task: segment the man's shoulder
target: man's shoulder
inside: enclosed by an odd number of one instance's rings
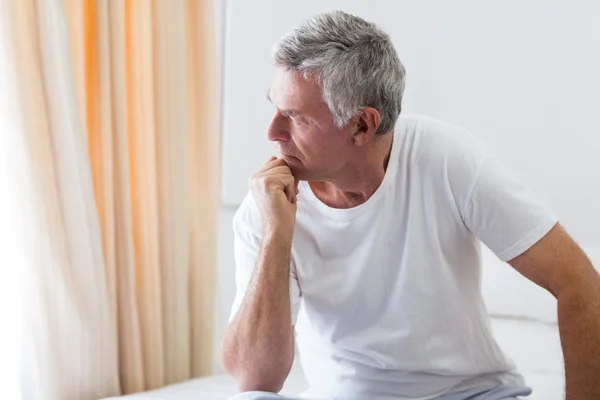
[[[478,149],[483,146],[483,142],[473,134],[464,126],[427,116],[415,114],[409,114],[400,118],[405,130],[410,131],[419,145],[419,150],[425,153],[429,152],[452,151],[463,148],[474,148]]]
[[[409,114],[400,118],[401,126],[408,137],[410,145],[411,159],[419,167],[427,168],[432,167],[446,167],[450,164],[460,163],[474,159],[480,159],[486,148],[484,143],[463,126],[427,116],[414,114]]]

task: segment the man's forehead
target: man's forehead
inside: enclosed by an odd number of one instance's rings
[[[316,106],[323,102],[320,89],[313,80],[307,80],[300,74],[296,72],[283,70],[278,68],[276,72],[270,88],[266,97],[279,109],[291,109],[299,111],[305,110]]]

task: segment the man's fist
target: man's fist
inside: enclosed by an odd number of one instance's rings
[[[271,157],[262,167],[260,170],[253,175],[250,181],[250,185],[253,196],[261,214],[263,226],[263,235],[276,233],[278,235],[289,235],[290,240],[292,238],[295,222],[296,204],[296,196],[298,193],[298,182],[294,177],[290,169],[284,161],[275,157]]]

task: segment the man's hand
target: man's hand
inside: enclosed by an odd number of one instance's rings
[[[290,169],[284,161],[275,157],[271,157],[255,175],[251,179],[250,184],[252,193],[261,215],[263,224],[263,236],[277,232],[278,236],[282,234],[290,238],[292,237],[295,223],[296,203],[296,196],[298,193],[298,182],[294,177]]]

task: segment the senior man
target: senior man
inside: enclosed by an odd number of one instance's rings
[[[293,363],[296,343],[310,389],[302,396],[317,399],[402,399],[487,400],[514,399],[532,392],[495,342],[480,291],[480,240],[527,278],[551,292],[557,298],[560,333],[564,355],[568,400],[600,400],[600,278],[588,259],[552,215],[531,192],[486,151],[486,146],[463,128],[427,117],[400,115],[406,73],[388,35],[373,24],[340,11],[314,16],[282,38],[275,47],[274,60],[277,68],[268,96],[276,110],[268,129],[268,138],[276,143],[281,158],[270,158],[251,180],[251,190],[234,217],[237,294],[220,353],[224,367],[236,379],[246,399],[276,399]]]

